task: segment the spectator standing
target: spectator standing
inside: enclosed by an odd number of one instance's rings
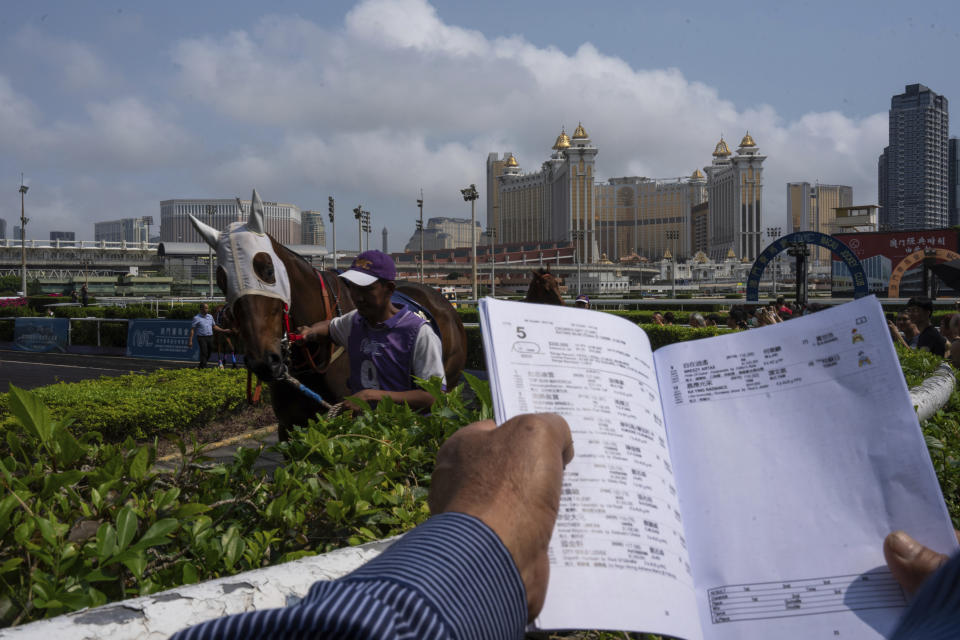
[[[84,283],[81,288],[81,302],[83,307],[88,306],[88,288],[86,283]]]
[[[203,303],[199,313],[193,318],[188,340],[188,347],[192,349],[193,339],[196,334],[199,351],[199,359],[198,368],[202,369],[206,367],[212,350],[213,342],[213,334],[215,330],[223,331],[216,324],[213,316],[209,312],[208,304]]]
[[[930,298],[923,296],[916,296],[908,300],[906,309],[918,331],[916,347],[919,350],[925,350],[942,357],[946,354],[946,340],[931,323],[933,304]]]

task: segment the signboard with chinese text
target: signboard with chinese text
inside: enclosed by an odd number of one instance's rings
[[[16,318],[14,325],[14,340],[13,345],[14,349],[23,351],[46,352],[54,351],[66,352],[68,344],[69,328],[69,320],[65,318]]]
[[[897,267],[901,261],[916,252],[928,249],[938,249],[958,252],[958,233],[951,229],[936,229],[893,232],[859,233],[834,234],[835,238],[845,243],[862,262],[869,276],[871,292],[880,295],[885,295],[890,283],[891,275],[897,272]],[[900,290],[900,297],[919,294],[922,275],[922,267],[919,263],[904,273]],[[842,294],[845,283],[836,276],[842,273],[834,255],[834,294]]]
[[[133,319],[129,321],[127,343],[127,356],[176,360],[198,360],[198,345],[196,340],[191,347],[187,347],[191,324],[190,320]]]

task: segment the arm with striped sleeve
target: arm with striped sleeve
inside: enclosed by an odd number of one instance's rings
[[[174,640],[252,638],[373,638],[398,639],[470,638],[494,640],[522,637],[528,613],[524,585],[509,551],[489,527],[475,517],[455,512],[438,514],[404,536],[378,557],[341,579],[316,582],[302,601],[290,607],[242,613],[206,622],[174,634]]]

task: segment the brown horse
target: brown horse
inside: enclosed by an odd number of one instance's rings
[[[533,277],[524,300],[526,302],[545,304],[560,305],[564,304],[560,291],[560,287],[559,280],[545,268],[539,268],[541,269],[532,271]]]
[[[245,225],[235,223],[223,234],[191,217],[191,221],[208,243],[218,250],[217,282],[225,294],[233,314],[234,328],[244,346],[245,366],[270,386],[273,408],[278,420],[280,438],[285,440],[292,425],[304,425],[326,407],[302,393],[290,382],[292,376],[333,406],[352,393],[347,385],[350,372],[349,357],[327,339],[306,345],[285,340],[292,330],[346,313],[354,308],[347,289],[333,271],[316,272],[307,261],[263,232],[262,203],[255,191],[249,219]],[[399,282],[396,289],[423,306],[435,319],[440,330],[447,386],[451,388],[457,383],[466,361],[466,336],[460,315],[435,289],[412,283]],[[233,234],[253,234],[252,243],[260,243],[260,250],[235,251],[235,246],[243,244],[244,237],[237,239]],[[249,264],[239,264],[248,254],[253,254]]]

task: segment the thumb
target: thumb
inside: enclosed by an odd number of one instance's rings
[[[938,553],[919,543],[903,531],[897,531],[887,535],[883,546],[884,556],[893,576],[909,596],[914,595],[924,581],[949,559],[947,555]]]

